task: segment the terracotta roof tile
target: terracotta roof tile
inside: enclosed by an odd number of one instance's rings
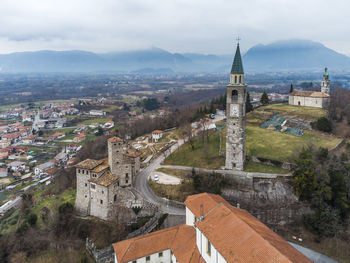
[[[92,171],[98,173],[108,168],[109,167],[108,162],[108,158],[106,158],[102,160],[103,162],[94,168]]]
[[[111,137],[113,138],[109,138],[108,141],[111,142],[123,142],[123,140],[121,138],[117,137]]]
[[[196,232],[193,227],[185,225],[179,225],[174,227],[173,227],[130,239],[113,244],[113,246],[118,262],[121,263],[127,262],[159,252],[169,249],[171,249],[179,263],[198,262],[204,262],[200,256],[196,244]]]
[[[201,232],[210,240],[213,245],[228,262],[306,262],[312,262],[308,259],[256,218],[244,210],[233,207],[225,200],[221,196],[204,193],[188,197],[185,203],[198,219],[200,216],[200,205],[203,204],[203,213],[204,217],[203,221],[194,223]]]
[[[87,159],[75,165],[75,167],[79,168],[92,170],[93,169],[97,166],[101,164],[105,160],[99,160]]]
[[[119,176],[115,175],[114,175],[108,170],[101,176],[97,178],[93,178],[88,180],[90,182],[91,182],[107,187],[115,182],[119,180]]]
[[[331,97],[330,96],[330,95],[326,93],[322,92],[312,91],[294,91],[289,94],[295,96],[314,97],[325,98]]]
[[[153,134],[159,134],[164,132],[161,130],[155,130],[151,132],[153,133],[151,134],[155,133]]]

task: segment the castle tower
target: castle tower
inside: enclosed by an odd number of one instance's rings
[[[330,94],[330,84],[329,75],[327,71],[327,67],[326,66],[325,71],[323,75],[323,80],[321,82],[321,92],[323,92],[329,94]]]
[[[244,74],[239,45],[238,43],[230,75],[230,82],[227,86],[227,100],[226,111],[227,123],[226,146],[226,154],[225,169],[232,169],[243,170],[246,155],[245,146],[245,136],[246,114],[245,112],[246,108],[246,86],[244,82]]]
[[[123,159],[123,140],[118,137],[113,137],[108,139],[108,162],[110,169],[111,173],[115,175],[118,174],[120,165],[122,163]]]

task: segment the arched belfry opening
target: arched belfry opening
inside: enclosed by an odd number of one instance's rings
[[[236,90],[232,90],[231,100],[233,101],[237,101],[238,99],[238,91]]]
[[[237,76],[235,76],[235,80],[234,83],[237,83]]]
[[[239,76],[239,82],[241,85],[242,81],[242,76]]]

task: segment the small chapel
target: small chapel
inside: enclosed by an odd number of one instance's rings
[[[323,75],[323,79],[321,82],[321,91],[298,91],[300,90],[292,91],[289,95],[289,105],[300,106],[312,107],[321,108],[325,108],[329,106],[330,100],[330,84],[329,75],[327,71],[326,67]]]

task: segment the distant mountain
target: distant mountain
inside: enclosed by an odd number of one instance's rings
[[[307,70],[319,70],[325,67],[329,67],[333,70],[350,70],[350,57],[346,56],[326,47],[322,44],[316,42],[305,40],[287,40],[285,41],[280,41],[265,45],[260,44],[253,47],[248,50],[243,57],[243,61],[246,71],[283,71],[294,70],[298,71]]]
[[[101,54],[90,52],[76,50],[70,51],[50,51],[22,52],[0,55],[0,66],[1,72],[18,72],[22,73],[35,72],[113,72],[128,73],[151,74],[167,74],[175,72],[187,72],[191,73],[200,72],[208,72],[229,73],[233,59],[233,52],[229,55],[210,55],[190,53],[178,54],[180,53],[172,53],[159,48],[152,48],[150,49],[122,52],[113,52]],[[289,40],[276,42],[268,45],[257,45],[249,49],[243,56],[243,61],[245,72],[283,71],[287,71],[291,70],[296,71],[319,70],[327,66],[333,70],[350,70],[350,58],[334,51],[319,43],[305,40]]]

